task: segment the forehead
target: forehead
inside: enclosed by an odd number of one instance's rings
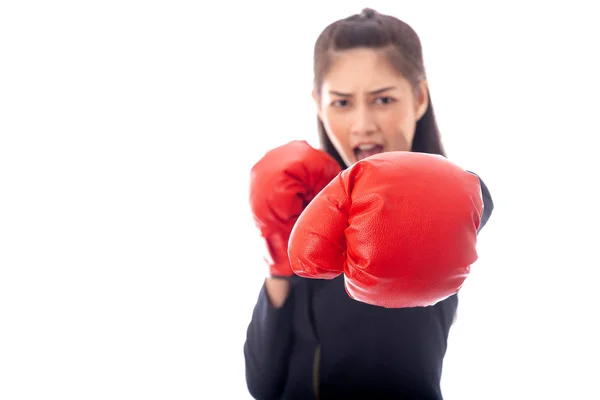
[[[336,53],[333,57],[331,66],[323,82],[324,88],[345,91],[368,90],[386,86],[399,85],[404,86],[408,84],[402,75],[393,68],[385,56],[382,51],[370,49],[354,49]]]

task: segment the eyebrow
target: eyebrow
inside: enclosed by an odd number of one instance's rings
[[[390,90],[395,89],[395,87],[393,86],[388,86],[390,87],[386,87],[374,90],[369,92],[370,95],[375,95],[383,93]],[[329,91],[330,94],[335,95],[342,97],[352,97],[352,93],[347,93],[336,91],[330,90],[332,91]]]

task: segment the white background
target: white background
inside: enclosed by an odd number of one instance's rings
[[[408,21],[421,36],[432,95],[449,158],[480,174],[491,189],[496,208],[479,241],[480,258],[462,292],[458,322],[452,329],[442,382],[446,399],[485,399],[600,398],[598,383],[598,268],[597,156],[599,71],[597,14],[583,1],[505,3],[351,1],[314,3],[264,2],[217,3],[201,6],[201,2],[167,1],[40,2],[6,1],[0,7],[0,399],[247,399],[242,350],[247,325],[266,270],[247,204],[248,169],[268,148],[300,137],[316,144],[315,115],[311,97],[312,46],[325,25],[369,6]]]

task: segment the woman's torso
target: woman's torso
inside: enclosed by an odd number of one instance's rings
[[[458,302],[456,295],[431,307],[404,309],[387,309],[368,305],[351,299],[344,290],[343,275],[331,280],[312,280],[300,278],[294,279],[294,325],[293,330],[294,342],[283,399],[315,399],[318,391],[320,399],[341,398],[396,398],[441,399],[439,383],[441,378],[442,362],[446,351],[447,337]]]

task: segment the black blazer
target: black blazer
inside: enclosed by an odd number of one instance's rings
[[[282,308],[276,309],[271,307],[263,285],[248,328],[244,349],[247,385],[251,395],[260,400],[281,399],[442,399],[440,384],[443,362],[446,351],[448,334],[458,305],[458,296],[454,295],[430,307],[389,309],[368,305],[351,299],[345,292],[342,275],[332,280],[316,280],[293,277],[290,294]],[[484,205],[484,214],[481,220],[480,231],[487,222],[493,210],[493,203],[488,189],[480,178]]]

